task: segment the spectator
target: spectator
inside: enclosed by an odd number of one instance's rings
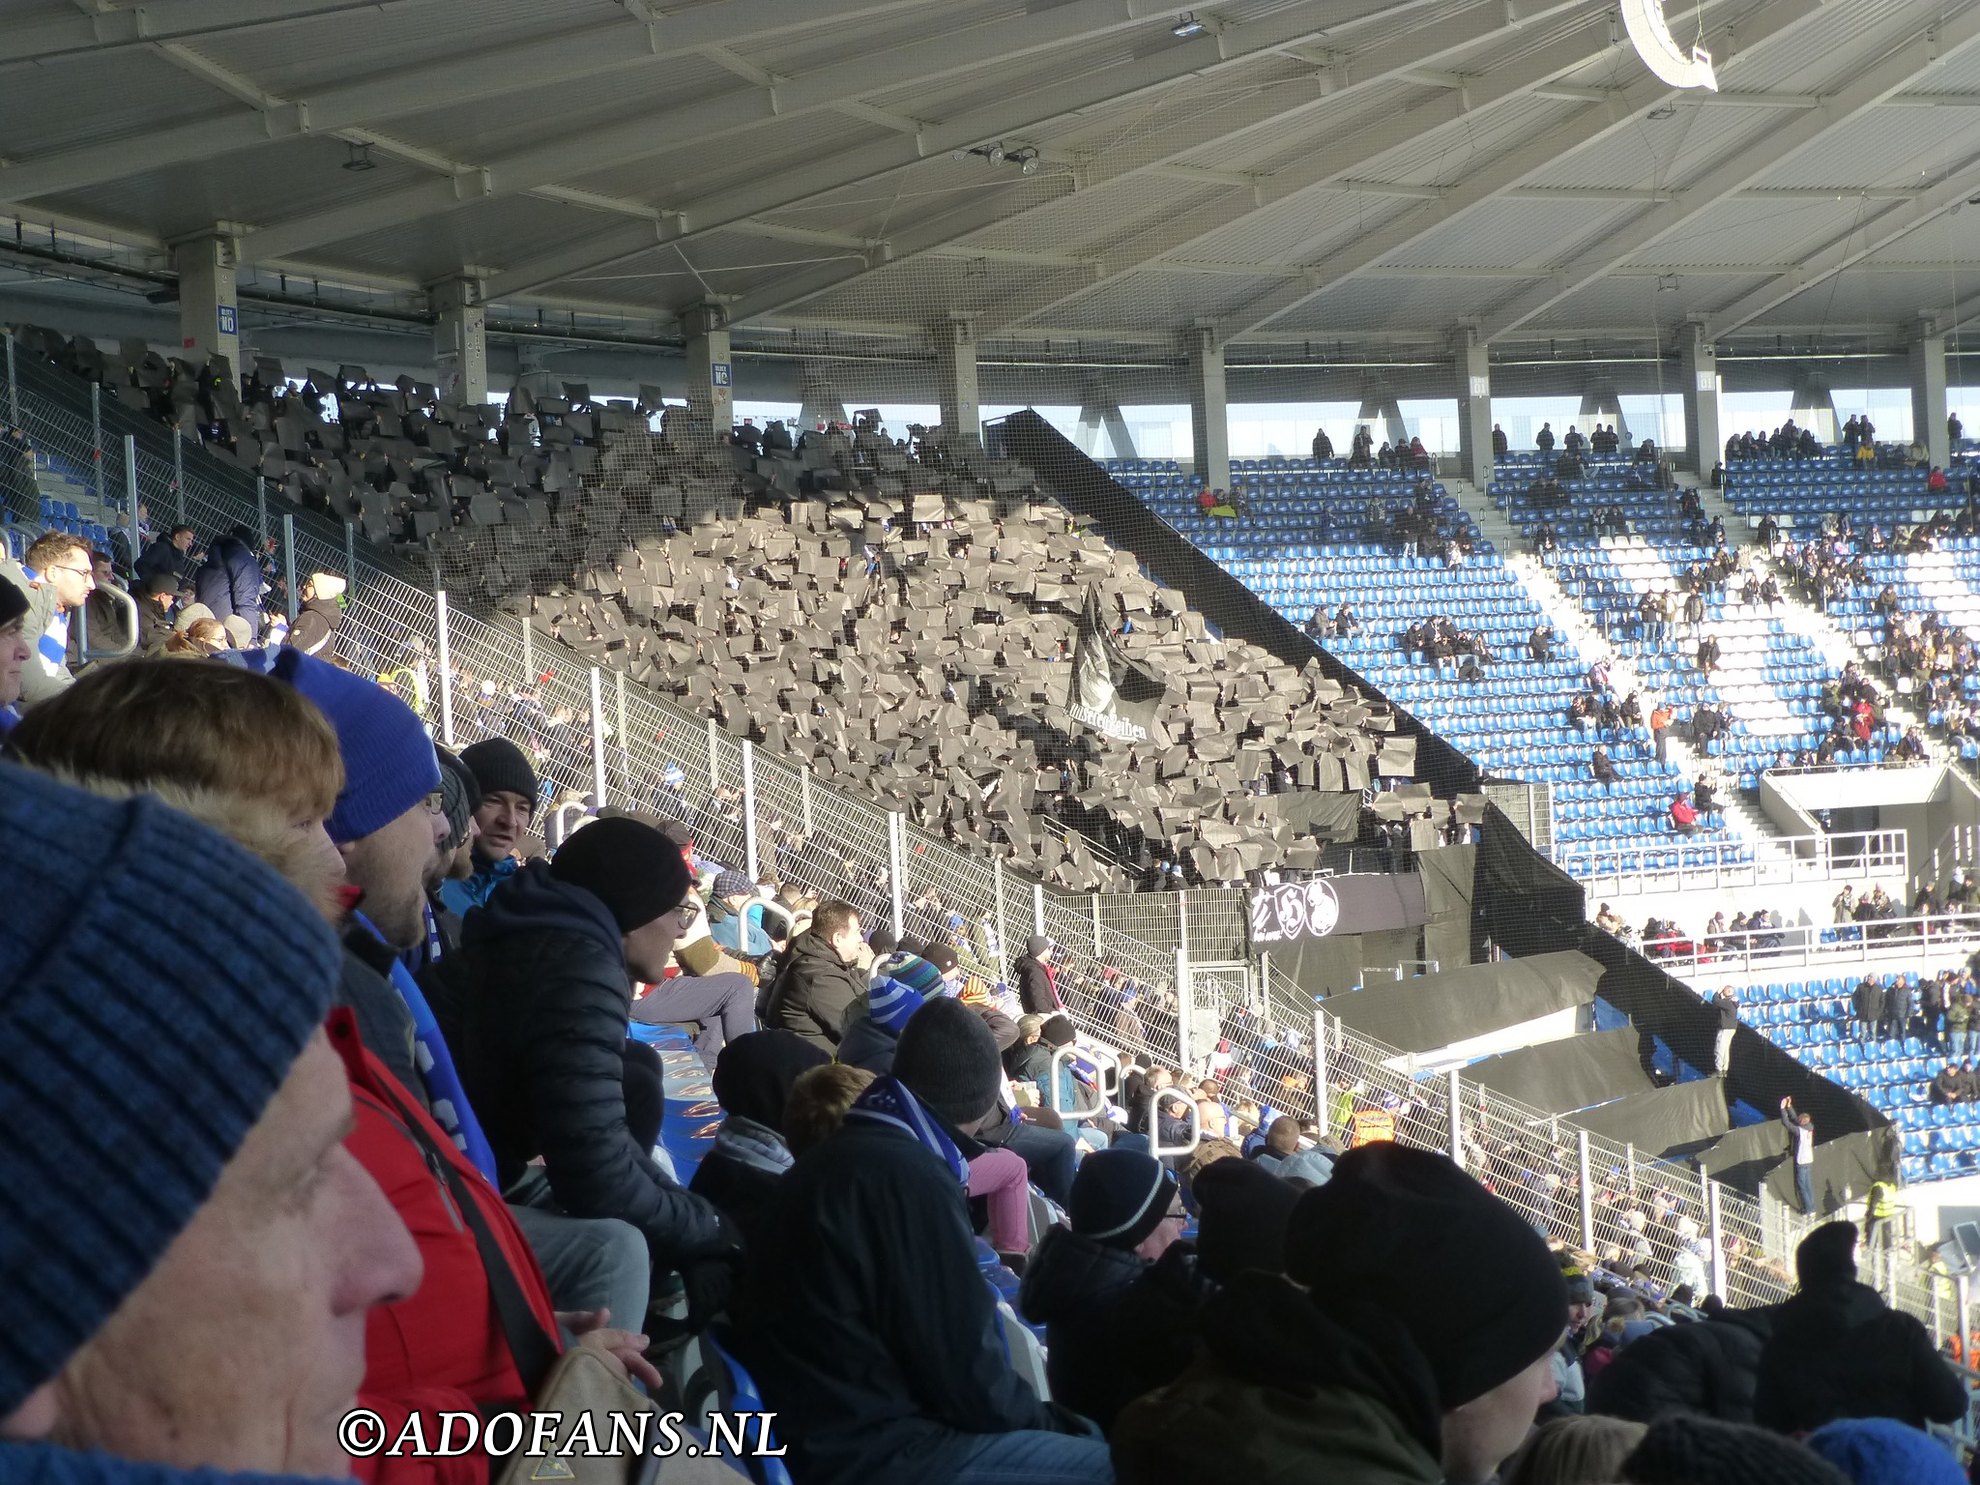
[[[207,606],[215,618],[222,620],[237,615],[247,622],[253,635],[260,636],[264,574],[257,554],[258,541],[246,527],[238,526],[209,546],[205,560],[192,578],[196,601]]]
[[[4,741],[20,720],[17,705],[21,696],[25,668],[35,652],[24,628],[31,609],[28,596],[4,576],[0,576],[0,741]]]
[[[840,1129],[804,1156],[779,1186],[767,1242],[752,1251],[738,1304],[736,1344],[776,1417],[793,1476],[812,1485],[919,1485],[922,1481],[1109,1480],[1106,1446],[1083,1421],[1041,1403],[1009,1366],[992,1296],[979,1274],[964,1196],[974,1132],[1003,1118],[997,1104],[1001,1075],[994,1041],[981,1020],[952,998],[941,997],[917,1011],[900,1037],[893,1076],[877,1079],[854,1103]]]
[[[147,546],[134,564],[133,575],[136,585],[142,587],[152,578],[161,576],[170,580],[174,592],[187,577],[187,559],[196,539],[193,527],[178,524],[167,533],[156,538]]]
[[[1773,1311],[1765,1308],[1722,1311],[1713,1320],[1651,1328],[1622,1346],[1588,1383],[1588,1412],[1649,1424],[1669,1415],[1696,1415],[1731,1423],[1752,1424],[1755,1375],[1765,1341],[1772,1329]],[[1636,1323],[1641,1323],[1641,1306],[1632,1299],[1629,1306]],[[1612,1300],[1612,1311],[1620,1316],[1625,1306]]]
[[[1644,1425],[1615,1418],[1571,1416],[1553,1419],[1541,1425],[1510,1464],[1503,1478],[1504,1485],[1579,1485],[1619,1479],[1621,1462],[1642,1440],[1646,1432]]]
[[[840,1127],[853,1103],[875,1080],[875,1074],[840,1063],[829,1063],[806,1070],[793,1082],[787,1102],[784,1123],[785,1137],[793,1156],[801,1156],[821,1144]]]
[[[68,667],[70,616],[85,603],[94,586],[94,565],[89,547],[80,537],[52,531],[28,546],[22,565],[0,564],[0,576],[14,583],[26,596],[29,604],[22,630],[36,647],[23,671],[19,706],[23,710],[69,686],[73,677]]]
[[[843,1038],[851,1011],[867,990],[866,970],[872,955],[863,938],[860,913],[848,903],[835,901],[821,904],[808,928],[795,936],[765,1005],[764,1024],[788,1028],[830,1055]]]
[[[1495,422],[1493,428],[1491,438],[1493,453],[1496,458],[1504,457],[1508,452],[1509,446],[1507,436],[1501,426]]]
[[[1856,1485],[1967,1485],[1968,1473],[1960,1468],[1953,1452],[1929,1434],[1888,1419],[1844,1419],[1824,1425],[1803,1440],[1806,1448],[1842,1471]]]
[[[1316,1149],[1301,1150],[1301,1123],[1290,1115],[1281,1115],[1274,1119],[1266,1132],[1265,1148],[1255,1157],[1260,1167],[1283,1179],[1301,1181],[1313,1185],[1324,1185],[1333,1174],[1334,1160]]]
[[[1053,1227],[1042,1240],[1025,1272],[1017,1308],[1031,1323],[1046,1325],[1047,1373],[1053,1399],[1110,1431],[1121,1406],[1180,1375],[1192,1352],[1190,1328],[1203,1291],[1186,1248],[1167,1261],[1186,1220],[1176,1178],[1149,1154],[1115,1147],[1089,1155],[1075,1176],[1068,1227]]]
[[[1949,1060],[1943,1070],[1932,1078],[1929,1089],[1929,1102],[1935,1105],[1951,1105],[1964,1101],[1963,1085],[1958,1068]]]
[[[942,981],[938,969],[920,956],[893,954],[877,966],[871,988],[855,1002],[846,1020],[843,1036],[836,1049],[835,1060],[881,1075],[890,1073],[899,1036],[914,1013],[930,998],[941,993]]]
[[[289,644],[307,654],[328,656],[332,654],[332,642],[342,622],[343,612],[338,601],[346,590],[346,579],[326,572],[315,572],[305,579],[300,593],[301,603],[287,640]]]
[[[717,875],[708,902],[709,932],[713,941],[738,959],[753,964],[769,956],[774,946],[762,926],[762,900],[754,883],[743,872],[725,871]]]
[[[1802,1215],[1813,1215],[1816,1207],[1812,1173],[1815,1141],[1812,1116],[1806,1113],[1796,1113],[1791,1097],[1784,1097],[1780,1106],[1780,1120],[1788,1131],[1797,1199]]]
[[[12,767],[0,768],[0,834],[10,841],[61,839],[64,849],[10,857],[9,910],[0,926],[0,1030],[13,1056],[0,1088],[0,1116],[9,1131],[7,1189],[38,1194],[0,1214],[9,1339],[0,1373],[0,1413],[13,1433],[30,1420],[68,1446],[173,1465],[342,1477],[351,1470],[336,1425],[354,1405],[363,1374],[366,1312],[418,1288],[421,1263],[404,1227],[343,1143],[352,1110],[339,1060],[320,1030],[338,978],[338,943],[313,904],[236,845],[150,800],[101,801]],[[187,862],[201,862],[204,917],[174,919],[150,911]],[[77,1131],[140,1130],[169,1143],[170,1159],[125,1160]],[[116,966],[141,921],[149,973],[131,976]],[[123,1038],[141,1028],[143,1056],[129,1057]],[[183,930],[217,920],[226,935]]]
[[[474,869],[465,879],[447,881],[441,888],[441,900],[449,910],[464,918],[470,909],[486,902],[497,887],[520,867],[519,848],[532,823],[538,800],[538,780],[532,764],[520,748],[506,737],[485,738],[463,749],[459,759],[475,777],[482,799],[475,812],[476,838],[471,849]]]
[[[1728,1074],[1730,1066],[1730,1055],[1738,1027],[1738,1002],[1732,986],[1726,985],[1712,1000],[1717,1020],[1714,1056],[1714,1071],[1721,1075]]]
[[[1669,823],[1675,834],[1688,837],[1697,834],[1698,815],[1690,797],[1685,792],[1678,792],[1672,799],[1668,809]]]
[[[1595,782],[1602,785],[1606,792],[1613,793],[1614,787],[1620,780],[1620,775],[1604,746],[1599,745],[1592,750],[1589,764],[1591,776]]]
[[[135,594],[139,626],[136,649],[140,655],[154,654],[166,647],[175,631],[172,616],[178,593],[177,580],[168,574],[155,574],[143,581]]]
[[[786,1140],[785,1114],[795,1082],[809,1069],[830,1066],[825,1054],[786,1030],[749,1032],[724,1045],[710,1077],[716,1099],[726,1116],[689,1182],[689,1191],[706,1199],[738,1226],[746,1246],[760,1242],[777,1184],[792,1165],[793,1153]]]
[[[619,1218],[645,1233],[655,1270],[685,1271],[700,1261],[728,1256],[735,1246],[713,1206],[676,1186],[649,1156],[659,1132],[658,1066],[649,1048],[626,1040],[633,979],[658,981],[664,973],[693,896],[680,851],[655,828],[629,818],[598,820],[575,833],[551,861],[530,863],[508,879],[463,925],[461,949],[424,978],[449,1044],[458,1051],[461,1082],[495,1153],[500,1187],[513,1199],[580,1218]]]
[[[1192,1477],[1250,1480],[1312,1478],[1315,1460],[1353,1459],[1359,1480],[1487,1482],[1524,1440],[1537,1409],[1554,1395],[1552,1358],[1565,1326],[1567,1306],[1562,1273],[1533,1229],[1445,1157],[1380,1140],[1343,1155],[1329,1184],[1301,1195],[1286,1235],[1287,1279],[1252,1271],[1236,1275],[1203,1307],[1199,1359],[1182,1378],[1123,1409],[1115,1433],[1115,1462],[1122,1485]],[[1463,1272],[1467,1282],[1455,1288],[1417,1283],[1424,1272]]]
[[[1049,1016],[1066,1008],[1056,986],[1056,972],[1051,962],[1057,948],[1046,935],[1034,935],[1027,940],[1025,955],[1015,965],[1021,1009],[1026,1013]]]
[[[1838,1221],[1819,1226],[1795,1250],[1799,1292],[1780,1306],[1756,1373],[1755,1414],[1757,1423],[1785,1434],[1812,1431],[1837,1418],[1891,1418],[1922,1430],[1928,1422],[1951,1423],[1967,1416],[1968,1401],[1963,1384],[1938,1354],[1929,1334],[1916,1318],[1889,1310],[1875,1290],[1858,1281],[1855,1258],[1858,1230],[1853,1223]]]

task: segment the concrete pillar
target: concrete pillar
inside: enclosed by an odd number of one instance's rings
[[[686,341],[687,399],[697,421],[705,418],[716,436],[734,428],[733,402],[734,398],[730,337],[724,310],[718,305],[702,305],[689,310],[680,317],[680,325]]]
[[[819,366],[809,365],[802,368],[800,379],[800,410],[799,419],[802,430],[809,431],[825,425],[850,423],[841,397],[831,382],[829,373]]]
[[[1386,441],[1398,447],[1407,446],[1410,437],[1394,391],[1386,385],[1377,384],[1364,389],[1357,415],[1357,423],[1368,424],[1379,448],[1381,442]]]
[[[1621,411],[1619,397],[1611,381],[1597,380],[1590,383],[1583,392],[1575,424],[1586,437],[1598,423],[1614,426],[1622,450],[1632,448],[1633,441],[1627,422]]]
[[[1138,457],[1125,419],[1117,400],[1097,387],[1089,387],[1083,396],[1079,414],[1080,445],[1083,451],[1098,456],[1103,431],[1113,458],[1130,459]]]
[[[1191,409],[1193,478],[1208,488],[1230,490],[1231,476],[1224,350],[1209,327],[1196,327],[1185,333],[1189,365],[1189,392]]]
[[[1459,416],[1459,438],[1464,477],[1482,492],[1492,480],[1494,466],[1492,434],[1493,426],[1490,371],[1488,347],[1478,341],[1474,333],[1467,330],[1458,335],[1455,346]]]
[[[468,406],[484,404],[489,390],[485,314],[480,277],[460,276],[447,279],[430,288],[430,302],[436,315],[435,350],[438,389],[442,399]]]
[[[1721,430],[1719,381],[1714,347],[1707,341],[1703,325],[1693,321],[1685,327],[1680,345],[1682,387],[1686,437],[1691,466],[1701,477],[1707,475],[1723,455],[1724,441]]]
[[[1951,463],[1948,424],[1947,372],[1944,337],[1933,320],[1920,320],[1913,326],[1909,350],[1914,439],[1927,447],[1929,463],[1944,469]]]
[[[945,432],[974,446],[980,444],[982,427],[978,381],[977,352],[974,324],[967,319],[958,317],[946,320],[933,327],[938,373],[938,395],[941,423]]]
[[[175,243],[172,248],[174,269],[178,279],[182,349],[190,359],[202,361],[213,355],[224,357],[236,377],[241,374],[241,352],[236,288],[237,235],[225,226]]]
[[[1818,373],[1804,372],[1797,376],[1792,396],[1790,415],[1798,426],[1812,430],[1818,442],[1834,445],[1840,438],[1840,421],[1837,416],[1833,396],[1825,377]]]

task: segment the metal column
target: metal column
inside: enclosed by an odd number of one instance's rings
[[[288,621],[292,627],[298,615],[295,520],[293,512],[284,512],[282,518],[282,535],[283,557],[286,585],[286,605]]]
[[[451,749],[455,746],[453,718],[453,690],[448,615],[447,595],[444,589],[437,589],[435,593],[439,695],[440,699],[441,734],[443,743]]]
[[[594,793],[594,806],[602,810],[608,802],[606,779],[605,744],[601,673],[598,667],[591,667],[589,673]]]
[[[757,808],[755,778],[755,748],[753,742],[745,738],[741,744],[743,837],[744,841],[745,870],[753,881],[760,880],[757,835]],[[893,869],[897,876],[900,869],[900,852],[893,848],[895,830],[890,825],[890,851],[893,857]],[[896,882],[895,891],[897,925],[900,915],[899,903],[900,888]]]

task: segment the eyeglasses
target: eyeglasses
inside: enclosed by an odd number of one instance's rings
[[[437,789],[428,794],[423,801],[426,809],[430,815],[439,816],[445,812],[445,796],[443,790]]]
[[[697,899],[691,897],[679,905],[674,911],[684,926],[690,925],[698,919],[702,911],[702,903]]]

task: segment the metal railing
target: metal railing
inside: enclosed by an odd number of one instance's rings
[[[1861,964],[1915,964],[1922,954],[1964,954],[1980,946],[1980,908],[1926,916],[1887,918],[1841,924],[1806,924],[1716,934],[1701,942],[1658,940],[1641,944],[1645,956],[1672,975],[1722,977],[1805,967],[1826,971]]]
[[[1822,834],[1746,840],[1706,841],[1685,840],[1654,844],[1578,843],[1556,846],[1555,863],[1564,871],[1606,895],[1624,895],[1697,889],[1799,884],[1814,881],[1860,880],[1880,876],[1906,877],[1908,869],[1906,834],[1901,830],[1847,834]]]

